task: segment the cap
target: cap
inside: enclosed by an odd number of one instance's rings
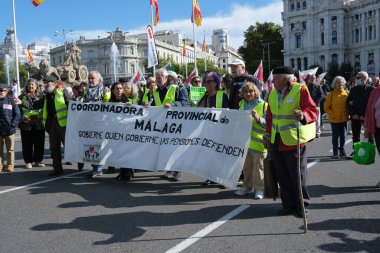
[[[120,79],[119,77],[119,82],[127,82],[131,79],[130,78],[126,77],[121,77]]]
[[[0,83],[0,88],[3,89],[8,88],[8,85],[5,83]]]
[[[274,68],[272,74],[295,74],[295,73],[294,69],[288,66],[284,66],[280,67]]]
[[[240,59],[235,59],[230,63],[227,65],[243,65],[241,66],[245,67],[245,62]]]
[[[43,81],[50,82],[57,82],[57,78],[54,76],[49,75],[45,77],[44,76]]]

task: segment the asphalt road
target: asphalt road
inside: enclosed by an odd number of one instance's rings
[[[117,174],[110,174],[94,179],[85,178],[90,166],[86,164],[87,171],[78,173],[75,165],[65,167],[64,176],[55,178],[46,177],[52,166],[46,149],[46,168],[25,169],[21,154],[21,145],[19,135],[16,139],[16,168],[14,173],[0,173],[0,253],[25,252],[203,252],[371,252],[380,252],[380,189],[374,187],[380,179],[380,157],[376,156],[376,163],[368,166],[357,165],[351,160],[331,159],[331,138],[328,123],[321,137],[308,145],[309,161],[309,189],[312,201],[308,223],[309,230],[305,235],[303,229],[303,220],[293,216],[279,217],[275,212],[282,207],[280,200],[254,200],[253,195],[245,196],[235,196],[232,190],[222,189],[217,186],[201,187],[200,184],[204,179],[186,173],[181,182],[170,182],[159,177],[163,173],[145,172],[138,172],[130,182],[120,182],[114,179]],[[350,141],[347,145],[347,154],[352,152]]]

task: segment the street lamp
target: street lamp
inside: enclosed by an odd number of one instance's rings
[[[73,32],[73,30],[66,31],[65,29],[62,29],[62,31],[55,31],[55,35],[53,36],[62,36],[64,41],[64,46],[65,54],[66,56],[66,39],[67,35],[72,34]]]
[[[270,44],[273,44],[277,42],[268,42],[270,43],[265,43],[261,44],[263,45],[263,59],[264,57],[264,50],[265,46],[268,46],[268,70],[270,73]]]

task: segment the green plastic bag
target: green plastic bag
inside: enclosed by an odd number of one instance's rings
[[[357,164],[368,165],[373,164],[375,161],[375,154],[376,156],[375,150],[375,146],[373,143],[367,142],[356,142],[358,143],[354,143],[354,154],[353,159]]]

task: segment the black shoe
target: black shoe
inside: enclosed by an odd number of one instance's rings
[[[281,210],[277,211],[277,215],[282,216],[284,216],[289,215],[293,213],[294,209],[282,208],[284,209],[279,209]]]
[[[294,212],[294,216],[298,218],[303,218],[303,214],[302,209],[298,209]],[[307,208],[305,208],[305,215],[307,219],[309,215],[309,209]]]
[[[111,174],[115,173],[115,167],[108,167],[107,173],[105,174]]]
[[[72,163],[71,162],[67,162],[64,164],[68,165],[72,165]]]
[[[120,172],[118,176],[116,178],[117,180],[124,181],[130,181],[131,177],[131,176],[126,173],[122,173]]]
[[[84,167],[84,163],[78,163],[78,171],[82,171]]]
[[[215,184],[218,184],[210,180],[207,180],[201,183],[202,186],[207,186]]]
[[[57,176],[63,174],[63,170],[54,170],[47,175],[49,176]]]
[[[348,157],[345,151],[346,150],[342,150],[339,152],[339,156],[342,158],[347,158]]]

